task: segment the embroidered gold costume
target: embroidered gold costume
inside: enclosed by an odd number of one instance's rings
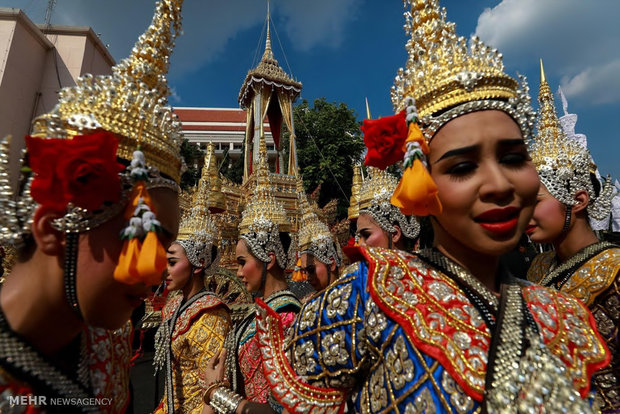
[[[274,311],[261,305],[257,325],[265,373],[274,396],[290,412],[331,413],[342,412],[346,401],[352,401],[348,412],[379,413],[464,413],[591,412],[590,380],[593,372],[609,364],[610,356],[593,323],[591,313],[576,298],[513,278],[506,269],[498,267],[499,298],[470,273],[436,249],[424,249],[414,254],[377,248],[359,249],[364,260],[348,268],[341,278],[306,303],[285,338]],[[406,46],[410,54],[405,69],[399,70],[391,97],[398,113],[381,125],[398,130],[394,152],[402,152],[404,175],[391,200],[403,210],[428,215],[442,214],[437,188],[426,167],[429,144],[436,132],[454,118],[477,111],[498,110],[508,114],[520,128],[524,138],[530,138],[534,119],[525,78],[518,82],[504,73],[501,54],[473,37],[468,48],[465,38],[457,37],[454,24],[446,21],[446,13],[435,0],[405,0],[405,29],[410,38]],[[377,122],[365,130],[365,144],[377,154],[389,143],[376,130]]]
[[[545,252],[534,258],[527,276],[530,281],[555,289],[578,298],[591,309],[598,329],[605,341],[613,357],[611,364],[598,372],[592,379],[597,389],[602,412],[617,412],[620,408],[620,339],[619,335],[620,321],[620,299],[618,275],[620,268],[620,247],[606,242],[598,242],[585,247],[559,264],[555,252]],[[541,62],[541,82],[539,94],[540,112],[538,123],[538,133],[532,145],[531,153],[542,182],[553,197],[564,205],[566,210],[565,225],[562,232],[570,231],[572,208],[577,202],[575,197],[578,191],[587,191],[590,200],[586,208],[589,221],[605,219],[610,214],[613,185],[609,179],[601,183],[598,193],[594,189],[591,174],[595,172],[596,168],[586,146],[576,140],[574,131],[566,131],[557,116],[553,97]]]
[[[577,297],[591,310],[599,332],[605,341],[612,355],[611,365],[600,370],[593,378],[593,382],[600,396],[602,411],[618,409],[620,405],[620,339],[619,335],[620,319],[620,282],[618,276],[620,269],[620,248],[608,243],[598,243],[587,247],[570,258],[559,266],[556,261],[555,252],[545,252],[535,257],[528,272],[528,279],[533,282],[558,289],[562,292]]]
[[[167,388],[163,399],[155,413],[170,413],[169,406],[173,406],[174,413],[201,413],[203,406],[202,398],[206,385],[202,377],[208,362],[223,346],[231,324],[229,312],[223,302],[212,294],[202,291],[183,304],[183,295],[178,295],[168,301],[162,312],[164,317],[162,323],[170,325],[171,334],[170,343],[172,373],[172,386]],[[173,399],[173,404],[168,403],[171,395]]]
[[[264,307],[258,327],[266,373],[274,394],[288,409],[298,412],[337,412],[348,397],[353,399],[355,412],[439,412],[472,413],[480,411],[485,392],[485,382],[492,345],[492,330],[497,329],[498,299],[467,272],[435,251],[423,251],[418,255],[373,248],[362,251],[367,261],[352,265],[338,281],[304,305],[292,329],[290,340],[285,343],[275,321]],[[514,315],[520,315],[520,322],[510,328],[517,337],[525,330],[531,343],[545,343],[549,352],[545,358],[564,367],[567,373],[553,379],[570,381],[584,398],[589,393],[591,373],[608,363],[609,356],[590,320],[590,315],[586,308],[574,299],[551,290],[512,280],[509,284],[526,306]],[[515,349],[501,361],[515,371],[510,358],[521,355],[522,350]],[[531,358],[531,368],[535,369],[536,358]],[[284,344],[286,356],[280,352]]]

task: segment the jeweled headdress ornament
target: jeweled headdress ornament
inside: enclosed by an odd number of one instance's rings
[[[180,30],[182,0],[163,0],[157,3],[152,23],[136,44],[130,57],[114,67],[112,75],[100,76],[85,75],[76,80],[76,86],[61,89],[59,102],[51,112],[35,119],[32,136],[26,137],[29,170],[33,172],[30,177],[22,176],[19,196],[15,197],[8,184],[8,142],[3,142],[0,163],[0,185],[3,191],[0,197],[2,230],[1,238],[16,245],[23,244],[30,231],[33,211],[40,205],[65,214],[52,222],[54,228],[65,233],[65,292],[70,305],[80,315],[75,284],[78,234],[100,225],[124,210],[128,224],[120,236],[126,240],[113,278],[124,283],[158,283],[166,264],[165,252],[156,234],[160,229],[147,188],[165,187],[178,191],[181,160],[179,152],[181,128],[171,109],[165,106],[169,93],[165,76],[174,41]],[[119,159],[131,162],[127,168]],[[160,171],[169,177],[160,176]]]
[[[200,179],[196,190],[192,196],[192,201],[191,208],[183,215],[180,225],[176,243],[183,247],[188,259],[192,266],[205,269],[213,266],[216,258],[212,256],[212,246],[218,246],[219,238],[219,231],[209,212],[209,202],[211,198],[209,162],[212,154],[208,151],[205,157],[205,161]]]
[[[278,233],[290,231],[290,224],[283,206],[275,197],[274,190],[271,183],[265,141],[261,139],[259,145],[259,159],[256,171],[257,177],[256,186],[243,212],[239,228],[240,236],[247,244],[253,255],[264,263],[270,263],[269,252],[274,252],[279,266],[283,269],[287,268],[287,256]]]
[[[525,78],[521,76],[519,82],[505,74],[501,54],[496,50],[487,46],[477,37],[472,37],[469,48],[464,37],[457,36],[454,23],[446,21],[446,10],[439,7],[438,0],[405,0],[405,31],[410,37],[407,42],[408,59],[404,69],[399,69],[391,95],[396,115],[373,121],[365,121],[363,127],[365,144],[368,148],[368,154],[364,164],[381,168],[402,160],[404,169],[402,178],[391,200],[404,214],[422,216],[441,214],[442,209],[437,188],[428,171],[425,158],[429,152],[428,145],[437,131],[450,120],[471,112],[486,110],[500,110],[511,116],[519,126],[524,138],[530,139],[535,115],[530,104],[529,90]],[[385,143],[387,129],[390,142]]]
[[[77,79],[75,86],[63,88],[60,92],[58,105],[49,113],[36,118],[33,125],[33,136],[42,137],[70,138],[97,129],[102,129],[116,134],[119,139],[117,156],[130,161],[133,153],[139,144],[146,157],[146,164],[157,169],[179,183],[181,168],[180,146],[182,137],[181,124],[167,102],[170,92],[166,77],[176,36],[181,32],[181,10],[182,0],[162,0],[157,3],[152,23],[136,43],[130,56],[112,68],[112,74],[95,76],[87,74]]]
[[[447,21],[445,8],[439,8],[439,0],[405,0],[405,32],[411,36],[406,45],[409,54],[405,69],[399,69],[391,95],[395,110],[400,111],[406,108],[405,98],[414,98],[424,135],[429,141],[438,129],[450,120],[467,113],[482,110],[496,109],[506,112],[518,123],[525,138],[530,138],[535,116],[530,104],[529,89],[523,76],[520,83],[503,72],[502,55],[495,49],[488,47],[477,37],[472,37],[468,51],[466,39],[456,34],[455,24]]]
[[[371,216],[383,230],[391,234],[396,232],[394,224],[398,225],[405,236],[411,239],[415,239],[419,236],[420,230],[420,225],[415,216],[408,217],[403,214],[397,207],[391,204],[391,197],[398,184],[397,178],[393,176],[386,171],[372,167],[368,167],[368,176],[363,180],[360,191],[359,200],[359,214],[367,214]]]
[[[309,253],[323,263],[329,265],[333,259],[338,267],[342,264],[342,254],[338,245],[326,224],[321,222],[308,200],[300,178],[299,177],[297,185],[299,208],[301,219],[299,227],[298,238],[299,254]]]
[[[572,206],[576,204],[575,195],[577,191],[583,190],[588,193],[590,200],[587,210],[589,217],[596,219],[603,219],[609,214],[614,189],[610,179],[604,182],[597,197],[589,174],[595,174],[596,167],[587,148],[581,144],[575,139],[569,138],[559,122],[556,112],[553,95],[545,76],[543,65],[541,59],[541,81],[538,100],[540,105],[536,138],[531,142],[530,153],[539,174],[540,180],[556,199],[567,206]]]

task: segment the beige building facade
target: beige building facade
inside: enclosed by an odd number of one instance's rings
[[[75,79],[86,73],[99,74],[109,74],[115,61],[103,43],[90,27],[78,26],[74,27],[50,25],[46,26],[34,24],[21,9],[0,7],[0,136],[12,135],[11,163],[16,169],[19,152],[24,145],[23,137],[29,133],[32,119],[41,114],[51,111],[57,102],[58,92],[62,87],[75,85]]]

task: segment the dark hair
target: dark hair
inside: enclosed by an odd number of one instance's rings
[[[291,238],[288,232],[279,232],[279,237],[283,247],[285,253],[288,252],[291,242]]]
[[[420,226],[419,247],[420,249],[429,248],[433,247],[434,238],[434,234],[433,230],[430,215],[425,217],[419,217]]]
[[[590,176],[590,180],[593,186],[594,192],[594,197],[598,197],[600,195],[601,187],[601,183],[594,173],[590,173],[589,176]]]

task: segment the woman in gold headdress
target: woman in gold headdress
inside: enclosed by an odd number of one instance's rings
[[[285,273],[288,259],[287,253],[290,242],[290,237],[287,232],[291,227],[283,207],[275,197],[271,184],[264,139],[260,139],[259,158],[256,173],[256,188],[243,212],[239,228],[240,235],[236,250],[237,261],[239,266],[237,273],[254,297],[261,298],[277,315],[284,327],[291,325],[301,306],[299,300],[288,288]],[[277,409],[277,402],[273,400],[262,367],[262,359],[260,355],[255,320],[256,311],[253,306],[244,319],[236,325],[232,341],[227,343],[226,352],[213,359],[205,374],[207,387],[204,398],[215,412],[271,412],[274,405]],[[224,381],[224,371],[226,363],[230,372],[230,381]]]
[[[354,412],[519,412],[589,412],[590,374],[609,363],[609,354],[592,323],[589,311],[572,297],[516,279],[500,264],[499,257],[516,246],[532,214],[539,182],[524,140],[530,137],[533,117],[526,85],[504,74],[500,54],[474,37],[469,50],[435,0],[407,0],[406,29],[412,35],[407,45],[410,54],[406,69],[399,71],[392,97],[398,115],[381,118],[364,134],[369,156],[365,163],[378,166],[377,159],[403,160],[405,171],[391,201],[406,214],[431,217],[435,247],[412,253],[378,248],[362,248],[364,260],[349,267],[334,284],[305,304],[285,340],[271,309],[260,307],[257,323],[265,372],[275,397],[291,412],[336,412],[352,397]]]
[[[167,250],[168,267],[165,282],[169,291],[179,293],[168,300],[162,311],[162,322],[156,335],[156,354],[154,360],[157,369],[165,369],[165,394],[155,413],[202,413],[205,383],[202,377],[209,361],[223,346],[231,324],[229,311],[222,299],[205,287],[205,277],[217,272],[218,254],[217,248],[219,231],[209,212],[208,163],[211,154],[207,153],[201,179],[193,196],[192,207],[183,218],[179,231],[179,236]]]
[[[126,412],[129,403],[130,315],[151,290],[151,286],[159,283],[166,264],[165,249],[175,237],[178,225],[178,185],[180,173],[180,125],[165,105],[168,91],[164,76],[172,45],[180,28],[180,0],[163,0],[157,5],[153,22],[134,47],[132,56],[120,62],[109,76],[82,76],[76,86],[61,90],[59,103],[52,112],[34,120],[33,135],[26,137],[28,163],[21,181],[20,191],[15,200],[8,189],[8,143],[2,143],[0,164],[3,170],[1,206],[2,240],[18,247],[19,257],[3,285],[0,294],[0,407],[11,407],[28,412]]]
[[[300,263],[303,280],[307,280],[315,291],[319,292],[323,290],[337,278],[342,261],[342,253],[339,245],[325,223],[321,222],[309,203],[303,188],[303,184],[300,178],[298,184],[298,196],[300,205],[299,209],[301,218],[299,226],[298,239]]]
[[[592,311],[597,326],[613,356],[610,366],[601,370],[592,379],[599,392],[602,412],[615,412],[620,409],[620,339],[618,331],[620,326],[620,282],[618,275],[620,268],[620,247],[611,243],[600,241],[592,229],[590,219],[603,219],[610,214],[613,187],[609,179],[602,185],[592,171],[596,171],[588,150],[568,134],[561,126],[555,111],[553,96],[545,77],[541,60],[541,82],[539,96],[540,110],[537,135],[532,144],[531,153],[541,180],[535,211],[527,231],[532,242],[552,244],[555,250],[538,255],[533,261],[528,273],[529,280],[577,297]]]
[[[420,232],[420,224],[415,217],[406,216],[395,206],[390,201],[392,195],[398,184],[398,180],[387,172],[376,168],[368,167],[368,176],[360,185],[356,214],[350,215],[349,219],[356,219],[356,238],[359,245],[412,251]],[[360,174],[356,172],[354,179]]]

